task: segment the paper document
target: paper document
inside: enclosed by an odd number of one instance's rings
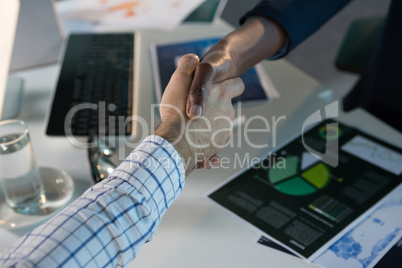
[[[323,265],[325,267],[351,267],[360,268],[373,267],[402,236],[402,184],[388,196],[385,202],[372,214],[364,219],[360,224],[353,228],[313,262]]]
[[[137,0],[133,1],[127,0],[87,0],[83,1],[77,0],[56,3],[60,9],[64,11],[63,18],[73,20],[82,20],[91,22],[97,25],[97,27],[106,27],[138,29],[170,30],[177,26],[196,8],[205,0]],[[61,7],[68,4],[68,9]]]
[[[393,246],[381,259],[374,267],[375,268],[383,268],[398,267],[402,267],[402,258],[399,257],[402,256],[402,238],[397,242],[393,245]]]
[[[401,241],[400,238],[402,235],[402,185],[400,185],[384,199],[382,203],[372,214],[368,216],[360,223],[349,231],[320,255],[314,262],[328,268],[334,267],[351,267],[356,268],[377,267],[377,263],[387,254],[392,246],[398,248],[397,241]],[[258,239],[257,243],[295,256],[283,247],[263,236]],[[396,262],[400,258],[396,254],[390,262]]]
[[[223,11],[225,6],[227,2],[227,0],[207,0],[197,8],[190,14],[185,18],[183,22],[186,23],[193,25],[196,24],[214,23],[220,16]]]
[[[402,171],[402,154],[396,152],[378,144],[365,138],[360,136],[356,136],[356,137],[342,147],[342,151],[343,150],[372,164],[382,168],[396,175],[400,175]]]
[[[260,163],[233,176],[208,195],[215,202],[264,232],[266,237],[283,248],[302,258],[313,261],[337,241],[344,242],[341,238],[350,235],[351,230],[381,206],[383,199],[401,183],[401,175],[394,175],[394,166],[383,165],[379,166],[348,152],[343,149],[355,145],[356,139],[361,139],[385,151],[401,154],[402,150],[386,143],[356,129],[327,119],[303,134],[304,140],[299,136],[281,147],[274,153],[263,159]],[[384,229],[379,229],[372,241],[380,239],[396,239],[400,232],[401,219],[400,204],[396,203],[393,208],[377,213],[389,213],[390,219],[385,216],[378,222],[379,217],[375,216],[376,220],[372,220],[365,230],[374,231],[374,226],[381,225]],[[337,144],[338,152],[330,151],[339,154],[339,165],[334,168],[310,153],[306,148],[325,153],[332,143]],[[355,254],[360,258],[370,250],[369,242],[365,241],[361,249],[365,253],[359,256],[357,248]],[[382,246],[385,240],[381,240]]]

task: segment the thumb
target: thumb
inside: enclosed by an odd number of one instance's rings
[[[196,67],[199,62],[198,56],[194,54],[185,54],[180,60],[177,68],[173,74],[163,94],[161,104],[169,104],[184,109],[186,104],[186,100],[185,96],[187,96],[193,78],[193,74]]]
[[[194,77],[190,88],[187,100],[187,113],[190,118],[195,117],[201,116],[205,107],[211,86],[214,81],[214,77],[215,73],[214,69],[211,64],[207,63],[201,63],[197,67],[195,71]]]

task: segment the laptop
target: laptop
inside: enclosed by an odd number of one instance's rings
[[[88,136],[96,134],[110,136],[135,136],[135,124],[133,119],[137,113],[137,98],[139,59],[138,55],[140,46],[140,33],[113,33],[89,34],[81,33],[70,35],[66,42],[61,68],[48,119],[46,134],[50,136]]]

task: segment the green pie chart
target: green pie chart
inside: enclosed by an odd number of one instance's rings
[[[333,140],[338,138],[342,135],[342,131],[336,126],[331,125],[327,125],[319,129],[319,134],[321,137],[322,138],[326,140]]]
[[[330,181],[330,176],[328,168],[322,163],[317,161],[319,163],[314,163],[304,170],[301,170],[301,161],[299,156],[292,156],[284,158],[284,162],[278,162],[268,171],[268,179],[278,191],[284,194],[296,196],[302,196],[312,194],[326,187]]]

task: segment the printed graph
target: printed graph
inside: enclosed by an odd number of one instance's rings
[[[278,162],[268,171],[268,178],[277,190],[284,194],[296,196],[302,196],[315,193],[320,189],[325,188],[331,180],[329,171],[325,164],[321,163],[317,163],[318,159],[315,161],[310,158],[307,154],[303,154],[302,159],[297,156],[291,156],[284,159],[284,162]],[[312,164],[307,169],[307,163]]]
[[[323,195],[309,205],[309,208],[329,219],[336,222],[340,222],[341,221],[351,214],[353,211],[351,208],[325,195]]]
[[[342,151],[343,150],[353,155],[358,158],[368,162],[392,173],[399,176],[402,172],[402,155],[399,153],[374,142],[363,137],[357,135],[342,147]]]

